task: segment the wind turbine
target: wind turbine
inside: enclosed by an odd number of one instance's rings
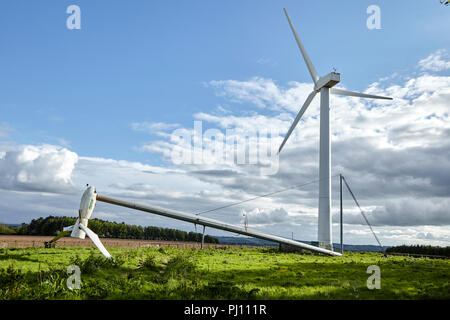
[[[67,234],[71,231],[70,236],[74,238],[85,239],[86,234],[87,235],[104,256],[109,259],[112,257],[103,245],[98,236],[92,230],[87,227],[89,218],[90,218],[95,207],[97,194],[94,187],[90,185],[83,194],[80,204],[80,208],[78,212],[78,218],[76,221],[75,225],[63,228],[63,235]],[[57,237],[52,240],[56,240]]]
[[[332,241],[331,216],[330,212],[331,206],[331,175],[330,132],[329,128],[330,124],[329,117],[329,96],[330,92],[333,94],[365,98],[393,100],[392,98],[342,90],[333,88],[337,84],[340,82],[340,74],[332,72],[320,78],[305,49],[291,21],[286,8],[284,11],[304,60],[314,83],[314,88],[307,98],[288,131],[280,147],[278,152],[280,152],[304,113],[311,103],[316,95],[320,92],[320,143],[319,166],[319,195],[318,230],[318,237],[319,247],[332,250]]]

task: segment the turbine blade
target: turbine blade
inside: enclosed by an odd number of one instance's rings
[[[74,225],[71,226],[65,227],[64,226],[63,231],[72,231],[74,227]]]
[[[330,90],[332,94],[342,95],[349,96],[365,98],[378,99],[393,100],[393,98],[389,97],[380,96],[372,95],[361,93],[348,91],[339,89],[331,88],[331,90]]]
[[[290,25],[290,26],[295,38],[304,60],[306,64],[315,85],[317,81],[318,81],[319,77],[316,70],[311,61],[299,37],[295,30],[287,11],[284,7],[284,11]]]
[[[312,101],[317,93],[318,92],[314,91],[310,93],[305,102],[300,110],[291,126],[288,131],[281,145],[280,146],[278,153],[280,153],[284,145],[287,141],[293,131],[304,113],[309,106]]]
[[[103,245],[100,240],[97,234],[96,235],[93,231],[86,227],[81,224],[79,226],[87,235],[92,241],[94,244],[106,258],[110,259],[112,257]]]

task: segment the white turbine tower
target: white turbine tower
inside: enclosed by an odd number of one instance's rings
[[[288,21],[307,67],[314,83],[314,88],[307,98],[287,133],[279,149],[280,152],[304,113],[318,92],[320,92],[320,138],[319,171],[319,201],[318,224],[318,240],[320,248],[325,248],[332,251],[332,241],[331,216],[330,212],[331,206],[331,177],[330,144],[329,119],[329,96],[330,92],[334,94],[365,98],[393,100],[391,98],[366,94],[331,88],[340,82],[340,74],[332,72],[320,78],[298,36],[290,19],[286,9],[284,11]]]

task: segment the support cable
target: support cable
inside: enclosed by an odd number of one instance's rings
[[[321,179],[317,179],[303,184],[292,186],[291,187],[280,190],[266,194],[258,196],[245,200],[227,205],[212,209],[207,210],[202,212],[196,213],[196,215],[199,215],[211,212],[230,207],[255,200],[261,198],[266,197],[280,193],[293,189],[302,187],[310,184],[319,182]],[[339,174],[337,174],[330,177],[325,178],[321,180],[323,180],[339,176]]]
[[[363,211],[356,198],[349,186],[344,176],[342,176],[342,178],[347,188],[356,204],[360,210],[361,213],[366,222],[374,236],[382,250],[382,252],[385,252],[384,248],[381,243],[377,236]]]

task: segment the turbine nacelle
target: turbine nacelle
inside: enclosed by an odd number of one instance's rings
[[[90,185],[85,191],[82,196],[81,203],[80,201],[80,206],[78,218],[74,227],[71,234],[73,238],[85,239],[86,233],[78,226],[81,225],[87,228],[89,218],[90,218],[95,207],[96,201],[96,197],[97,195],[94,187]]]
[[[340,82],[340,74],[338,73],[332,72],[320,78],[315,84],[314,91],[320,91],[320,89],[324,87],[327,88],[331,88]]]

